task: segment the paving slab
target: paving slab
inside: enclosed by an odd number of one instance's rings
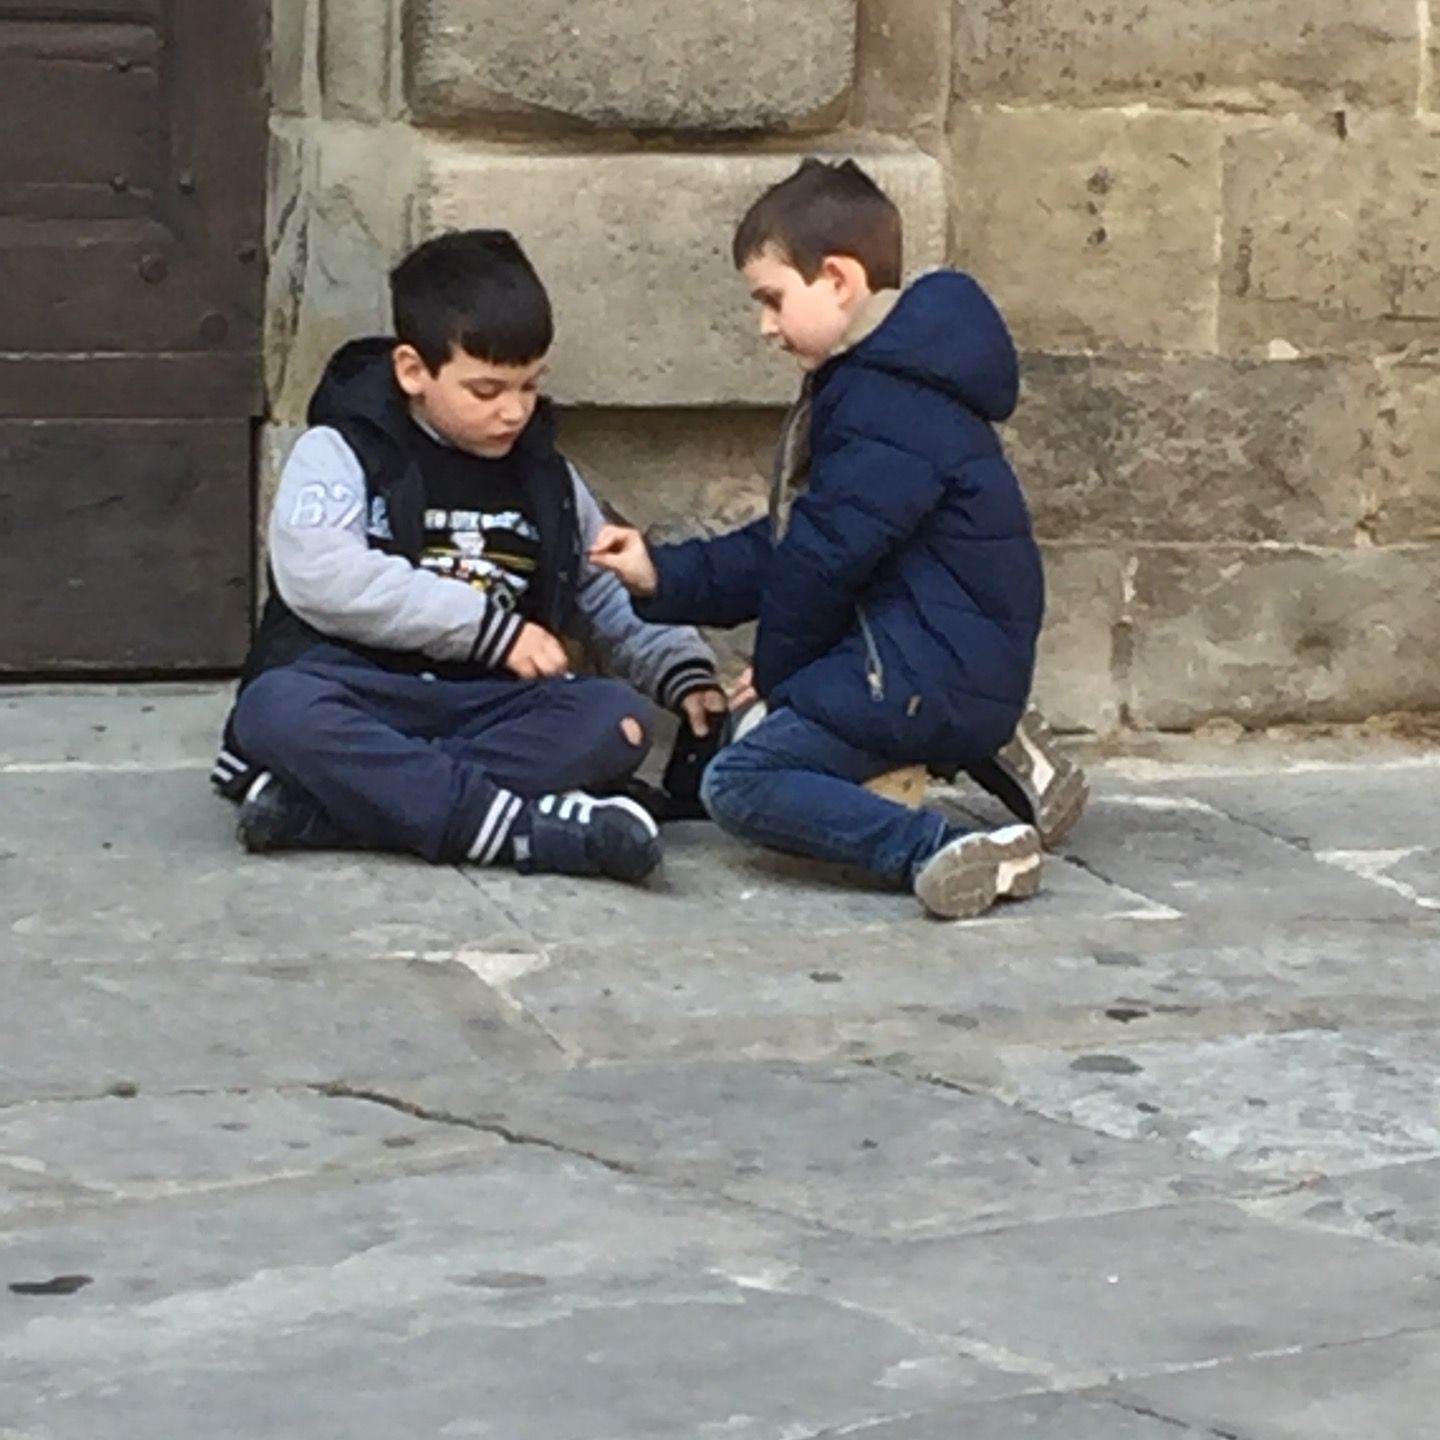
[[[122,962],[164,958],[177,965],[213,967],[222,963],[402,955],[505,941],[522,933],[510,916],[448,867],[435,867],[405,858],[320,854],[254,857],[217,852],[134,858],[104,856],[68,866],[28,855],[0,859],[0,957],[7,961]]]
[[[807,1292],[833,1294],[922,1331],[952,1335],[961,1348],[1029,1365],[1041,1388],[1075,1388],[1119,1378],[1291,1349],[1306,1349],[1436,1326],[1440,1318],[1440,1263],[1404,1249],[1270,1224],[1221,1202],[1196,1204],[1034,1224],[969,1237],[863,1247],[822,1242],[808,1251],[802,1279]]]
[[[271,1089],[367,1078],[415,1077],[449,1067],[499,1075],[562,1062],[555,1045],[460,964],[356,959],[342,963],[305,962],[210,966],[154,961],[92,966],[7,961],[4,966],[4,1044],[0,1048],[0,1105],[48,1098],[101,1096],[113,1088],[145,1095],[183,1090]]]
[[[1018,1048],[1002,1055],[1002,1094],[1027,1108],[1123,1139],[1164,1139],[1252,1173],[1301,1177],[1365,1169],[1403,1159],[1427,1159],[1440,1155],[1440,1110],[1435,1104],[1440,1063],[1440,1035],[1430,1024],[1418,1029],[1299,1030],[1281,1034],[1245,1035],[1213,1041],[1118,1044],[1103,1052],[1079,1054]]]
[[[1440,766],[1417,764],[1385,768],[1371,767],[1282,768],[1263,774],[1192,776],[1163,784],[1165,792],[1181,792],[1210,805],[1246,825],[1261,828],[1311,851],[1387,850],[1434,845],[1436,832],[1429,820],[1440,801]]]
[[[828,1227],[873,1237],[914,1238],[1161,1203],[1237,1184],[1222,1168],[1191,1161],[1172,1146],[1127,1144],[1015,1110],[988,1096],[969,1095],[857,1068],[692,1063],[647,1067],[603,1067],[489,1087],[461,1074],[396,1085],[391,1093],[421,1108],[538,1135],[650,1174],[779,1210]]]
[[[156,1440],[195,1435],[373,1436],[462,1434],[583,1440],[716,1433],[762,1436],[805,1434],[1015,1391],[1015,1377],[955,1353],[952,1346],[832,1297],[771,1291],[764,1278],[788,1269],[801,1235],[769,1217],[711,1208],[568,1158],[514,1147],[467,1171],[303,1192],[292,1188],[113,1212],[104,1229],[62,1224],[0,1235],[0,1277],[10,1284],[63,1274],[92,1278],[74,1294],[33,1296],[0,1289],[0,1414],[53,1440],[105,1433],[107,1415],[140,1415]]]
[[[876,925],[841,933],[768,936],[743,929],[676,940],[639,935],[532,947],[501,984],[576,1056],[617,1061],[642,1057],[764,1056],[890,1058],[957,1079],[988,1081],[996,1072],[989,1058],[993,1045],[1021,1042],[1104,1048],[1142,1038],[1207,1037],[1339,1022],[1412,1021],[1440,1014],[1440,936],[1406,926],[1310,926],[1256,934],[1253,915],[1237,909],[1225,921],[1185,923],[1086,919],[1033,923],[1017,910],[971,925]]]
[[[111,767],[153,770],[171,766],[209,768],[215,756],[220,731],[234,694],[234,684],[185,685],[141,686],[7,687],[0,697],[0,773],[7,769]]]
[[[1091,805],[1082,827],[1074,833],[1067,851],[1102,878],[1115,881],[1185,913],[1214,913],[1265,897],[1265,925],[1278,928],[1294,918],[1354,921],[1415,917],[1415,906],[1403,897],[1320,862],[1295,847],[1186,794],[1169,795],[1143,790],[1121,793],[1111,790],[1099,795]]]
[[[1204,1435],[1240,1435],[1245,1440],[1353,1440],[1363,1436],[1386,1440],[1431,1440],[1436,1432],[1436,1402],[1440,1392],[1440,1329],[1326,1349],[1316,1353],[1273,1357],[1191,1373],[1159,1377],[1125,1387],[1125,1399],[1152,1406],[1179,1421],[1200,1426]]]
[[[1254,1213],[1286,1223],[1305,1225],[1395,1244],[1419,1246],[1440,1254],[1440,1161],[1418,1161],[1313,1181],[1300,1190],[1255,1200],[1247,1205]]]

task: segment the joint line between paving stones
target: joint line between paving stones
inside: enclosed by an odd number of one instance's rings
[[[1198,1430],[1216,1440],[1248,1440],[1241,1432],[1221,1428],[1204,1421],[1194,1423],[1179,1419],[1147,1406],[1108,1394],[1103,1401],[1119,1410],[1144,1418],[1154,1420],[1188,1434]]]
[[[1234,814],[1223,806],[1212,802],[1205,802],[1221,817],[1231,823],[1251,830],[1287,847],[1317,865],[1330,864],[1316,852],[1306,840],[1285,835],[1250,817]],[[1406,889],[1385,881],[1383,877],[1376,877],[1342,866],[1337,867],[1376,888],[1400,895],[1422,912],[1431,912],[1433,908],[1422,903],[1419,895],[1406,893]]]
[[[380,1091],[334,1082],[309,1087],[316,1093],[329,1098],[350,1099],[373,1103],[426,1122],[466,1129],[495,1136],[514,1146],[529,1146],[588,1161],[612,1172],[635,1178],[645,1178],[637,1167],[579,1148],[513,1129],[498,1122],[479,1121],[384,1094]]]

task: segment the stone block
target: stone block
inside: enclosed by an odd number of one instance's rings
[[[1136,722],[1144,728],[1185,729],[1222,714],[1246,723],[1356,721],[1378,713],[1440,709],[1440,676],[1433,662],[1440,645],[1440,593],[1435,586],[1440,547],[1410,546],[1351,550],[1194,548],[1140,551],[1134,590],[1134,643],[1130,697]]]
[[[949,94],[951,15],[945,0],[859,0],[855,85],[850,116],[852,123],[861,128],[909,136],[943,127]]]
[[[1440,128],[1410,119],[1371,117],[1347,124],[1343,136],[1334,126],[1318,127],[1296,118],[1232,136],[1225,149],[1225,230],[1220,335],[1226,350],[1263,354],[1278,346],[1369,354],[1391,350],[1440,350]]]
[[[1324,544],[1351,544],[1367,510],[1366,488],[1377,462],[1375,447],[1384,385],[1372,366],[1320,361],[1236,362],[1204,358],[1123,359],[1035,356],[1026,359],[1023,401],[1006,433],[1007,446],[1029,494],[1040,535],[1053,540],[1220,541],[1285,541]]]
[[[599,498],[633,523],[647,529],[659,540],[685,539],[698,534],[718,534],[744,524],[766,512],[770,467],[785,412],[775,409],[627,411],[568,408],[561,416],[561,443]]]
[[[388,331],[391,326],[387,274],[406,246],[406,220],[411,192],[411,136],[402,127],[372,130],[326,128],[304,138],[300,146],[314,148],[301,167],[306,179],[293,225],[303,226],[291,265],[272,276],[272,322],[269,340],[272,418],[280,422],[299,422],[323,366],[335,349],[356,335]],[[282,322],[285,315],[292,316],[288,333]]]
[[[1346,0],[1158,0],[1100,0],[1084,7],[1058,6],[1046,0],[1012,0],[1000,5],[955,0],[955,90],[960,99],[1017,103],[1222,105],[1236,110],[1280,109],[1301,104],[1330,109],[1349,106],[1413,108],[1416,96],[1419,20],[1413,0],[1370,0],[1361,8]]]
[[[1080,114],[1035,110],[958,113],[953,140],[954,179],[959,199],[957,230],[961,258],[995,294],[1022,345],[1038,349],[1103,349],[1119,346],[1208,353],[1216,348],[1221,128],[1207,117],[1112,111]]]
[[[400,0],[323,0],[319,29],[319,70],[325,115],[362,120],[381,120],[396,114],[400,98],[398,37],[400,26],[398,10]]]
[[[1114,552],[1101,548],[1051,545],[1046,550],[1047,611],[1036,678],[1035,699],[1053,725],[1064,730],[1111,732],[1120,724],[1122,696],[1115,666],[1123,656],[1124,575],[1122,559]]]
[[[315,67],[315,0],[272,0],[271,14],[270,91],[272,108],[276,113],[288,115],[313,114],[316,108],[317,86]]]
[[[1382,544],[1440,540],[1440,470],[1434,459],[1440,452],[1440,367],[1402,366],[1383,371],[1371,463],[1366,470],[1366,523],[1374,539]]]
[[[425,121],[460,122],[484,119],[636,130],[759,131],[801,128],[822,120],[848,90],[854,65],[855,0],[752,0],[743,6],[699,5],[638,6],[626,0],[535,0],[521,7],[506,0],[410,0],[406,21],[407,88],[412,112]]]
[[[800,378],[791,362],[760,340],[757,312],[731,262],[730,243],[735,224],[758,193],[795,170],[797,154],[644,154],[543,157],[432,140],[425,144],[416,211],[416,237],[475,223],[507,227],[524,243],[555,298],[559,329],[551,387],[564,402],[637,407],[788,404]],[[939,162],[917,152],[857,156],[896,201],[906,219],[908,260],[912,269],[931,267],[943,259],[946,216],[944,180]]]

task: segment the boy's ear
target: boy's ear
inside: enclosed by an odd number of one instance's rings
[[[403,342],[395,347],[392,357],[395,379],[402,392],[411,397],[417,397],[423,392],[425,379],[431,372],[416,347]]]
[[[868,276],[863,263],[854,257],[842,255],[829,255],[822,262],[821,274],[833,288],[839,302],[844,306],[870,295]]]

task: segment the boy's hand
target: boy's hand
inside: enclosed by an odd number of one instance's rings
[[[569,659],[563,646],[558,639],[543,627],[532,622],[523,625],[504,665],[518,677],[525,680],[557,678],[566,674],[569,669]]]
[[[726,695],[718,688],[713,687],[689,692],[680,702],[682,712],[693,734],[700,739],[708,736],[713,721],[727,713]]]
[[[755,687],[754,670],[751,665],[731,684],[726,693],[731,711],[738,711],[758,701],[759,697]]]
[[[635,528],[606,524],[599,532],[589,554],[591,563],[614,574],[631,594],[641,597],[653,596],[658,588],[658,575],[643,536]]]

